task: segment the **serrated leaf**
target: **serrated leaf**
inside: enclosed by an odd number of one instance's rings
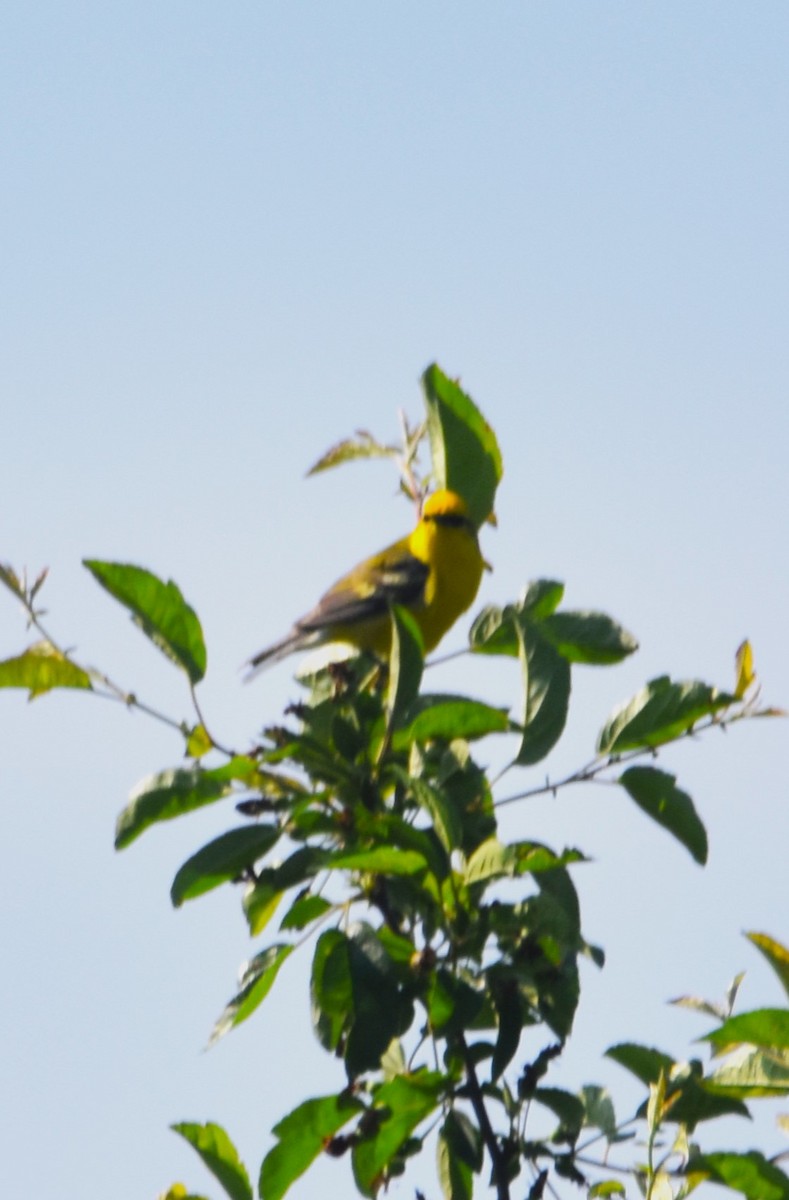
[[[343,439],[325,452],[307,472],[308,477],[322,472],[347,462],[375,458],[397,458],[400,454],[398,447],[381,444],[365,431],[358,431],[356,438]]]
[[[198,764],[161,771],[143,779],[131,793],[128,804],[120,813],[116,824],[115,849],[121,849],[127,846],[152,824],[178,817],[223,798],[231,792],[234,781],[238,779],[246,762],[254,769],[250,761],[240,758],[222,767],[206,770]]]
[[[363,1105],[346,1090],[336,1095],[309,1099],[301,1104],[277,1124],[273,1131],[279,1141],[265,1157],[260,1171],[259,1188],[261,1200],[279,1200],[325,1148],[333,1136],[357,1114],[363,1110]]]
[[[518,765],[532,765],[545,758],[560,737],[566,722],[570,692],[570,665],[540,634],[537,626],[522,619],[517,625],[524,698],[522,724],[523,731],[521,743],[515,761]]]
[[[30,701],[52,689],[63,688],[93,690],[89,674],[57,650],[48,642],[43,641],[31,646],[21,655],[0,662],[0,687],[11,687],[28,689]]]
[[[630,633],[606,614],[588,611],[567,612],[549,614],[540,624],[540,631],[568,662],[595,665],[609,665],[618,663],[638,649],[638,643]]]
[[[185,1122],[172,1124],[171,1129],[185,1139],[196,1151],[209,1171],[215,1176],[231,1200],[253,1200],[253,1193],[247,1172],[232,1142],[222,1127],[213,1123],[200,1124]]]
[[[745,935],[757,947],[767,960],[781,982],[785,991],[789,997],[789,949],[765,933],[750,932]]]
[[[294,947],[287,944],[275,944],[255,956],[246,966],[242,973],[240,990],[227,1005],[216,1022],[210,1036],[208,1045],[212,1046],[232,1028],[244,1022],[260,1005],[271,989],[283,964],[293,951]]]
[[[686,1166],[686,1175],[702,1173],[709,1179],[738,1192],[748,1200],[789,1200],[789,1177],[755,1150],[743,1154],[722,1152],[693,1156]]]
[[[151,572],[139,566],[86,559],[82,562],[102,587],[131,612],[135,621],[150,640],[169,658],[184,670],[192,683],[197,684],[205,675],[207,657],[201,626],[196,614],[173,581],[164,582]]]
[[[684,845],[696,862],[703,865],[707,862],[708,846],[706,832],[689,795],[675,786],[677,777],[652,767],[630,767],[617,780],[640,808]]]
[[[259,824],[254,826],[247,825],[226,832],[210,842],[186,861],[176,874],[171,889],[171,899],[174,906],[179,907],[184,901],[198,896],[236,878],[243,869],[251,866],[268,852],[282,834],[277,826]]]
[[[607,755],[647,746],[657,746],[673,740],[687,732],[703,718],[712,716],[736,702],[736,697],[698,681],[672,682],[667,675],[653,680],[635,696],[614,710],[599,735],[597,749],[599,754]]]
[[[433,363],[424,373],[422,378],[427,414],[427,424],[434,475],[439,487],[448,488],[464,497],[471,516],[478,528],[493,511],[496,490],[503,471],[501,456],[495,434],[469,396]]]

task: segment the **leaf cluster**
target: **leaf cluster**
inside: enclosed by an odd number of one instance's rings
[[[348,1157],[358,1193],[375,1198],[433,1138],[441,1187],[447,1200],[469,1200],[480,1176],[505,1200],[516,1177],[535,1199],[567,1179],[603,1196],[625,1190],[610,1168],[610,1153],[644,1130],[644,1157],[627,1167],[649,1196],[681,1195],[708,1178],[754,1197],[789,1197],[786,1175],[760,1155],[704,1154],[688,1140],[700,1124],[727,1114],[747,1115],[750,1099],[789,1091],[789,1018],[784,1008],[739,1015],[684,998],[720,1021],[705,1040],[725,1061],[711,1070],[639,1044],[616,1045],[608,1055],[642,1082],[648,1094],[640,1111],[621,1122],[605,1089],[590,1084],[573,1093],[552,1085],[548,1076],[572,1032],[581,993],[580,959],[603,966],[603,950],[586,942],[573,874],[585,855],[575,846],[551,847],[529,837],[505,843],[498,834],[498,809],[531,795],[593,780],[606,781],[676,839],[700,865],[707,860],[707,834],[691,797],[651,761],[661,748],[679,739],[777,710],[759,708],[750,646],[739,648],[733,690],[661,676],[614,710],[602,724],[592,759],[566,778],[502,794],[501,782],[544,762],[563,732],[576,668],[615,665],[638,649],[635,637],[606,613],[562,608],[565,587],[554,580],[536,580],[515,603],[484,609],[472,623],[468,652],[485,662],[507,655],[520,661],[520,694],[502,707],[463,695],[423,690],[423,652],[418,628],[407,611],[392,609],[392,651],[386,664],[363,655],[302,676],[303,696],[243,754],[221,745],[210,732],[196,696],[208,662],[199,618],[176,586],[137,566],[89,559],[84,563],[98,583],[129,612],[138,629],[185,674],[195,719],[171,719],[58,646],[44,626],[38,599],[43,575],[33,584],[4,567],[0,579],[22,604],[41,640],[0,665],[0,686],[25,687],[33,698],[55,687],[77,688],[137,707],[180,731],[188,761],[150,775],[135,788],[117,821],[116,848],[123,849],[156,825],[210,804],[234,805],[233,826],[192,853],[174,874],[170,896],[176,908],[221,886],[237,886],[251,938],[262,939],[210,1035],[216,1041],[257,1012],[295,952],[311,952],[310,992],[313,1034],[341,1069],[336,1093],[305,1099],[278,1123],[257,1180],[262,1200],[279,1200],[319,1156]],[[363,457],[394,459],[410,496],[425,491],[416,466],[423,437],[430,443],[432,481],[463,493],[478,524],[492,515],[502,459],[492,431],[470,398],[435,366],[423,376],[427,415],[423,426],[404,426],[403,447],[384,446],[365,432],[333,448],[312,470]],[[252,1198],[252,1184],[227,1134],[216,1124],[182,1123],[172,1127],[192,1145],[231,1200]],[[481,759],[481,746],[493,736],[509,747],[509,768],[494,782]],[[787,988],[789,953],[764,934],[751,936]],[[188,1195],[179,1183],[167,1195]]]

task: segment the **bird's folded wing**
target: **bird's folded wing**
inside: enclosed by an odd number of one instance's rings
[[[351,625],[385,615],[393,604],[418,605],[422,598],[430,567],[410,553],[405,552],[396,557],[387,558],[382,557],[376,562],[366,564],[365,569],[354,572],[339,581],[322,598],[316,607],[297,622],[298,629],[307,632],[321,630],[328,626]]]

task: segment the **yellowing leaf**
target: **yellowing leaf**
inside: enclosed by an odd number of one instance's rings
[[[746,638],[737,649],[735,659],[736,677],[735,696],[741,700],[755,681],[756,677],[753,667],[753,654],[750,642]]]
[[[213,744],[209,734],[202,723],[195,726],[190,732],[187,739],[186,753],[188,757],[195,759],[199,759],[211,749]]]

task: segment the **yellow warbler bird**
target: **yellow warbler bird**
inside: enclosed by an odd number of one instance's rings
[[[477,594],[484,565],[478,544],[477,531],[462,497],[451,491],[441,489],[426,498],[419,521],[410,534],[359,564],[330,588],[311,611],[296,621],[287,635],[249,660],[250,675],[294,652],[332,642],[342,642],[387,657],[391,642],[390,608],[394,603],[409,609],[421,631],[426,652],[432,650],[462,613],[468,609]]]

